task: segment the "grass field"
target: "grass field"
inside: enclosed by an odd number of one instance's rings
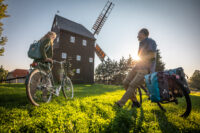
[[[200,132],[200,93],[191,94],[192,106],[192,113],[186,120],[178,116],[181,105],[177,106],[174,104],[170,104],[163,106],[167,109],[166,113],[162,112],[156,104],[145,99],[141,108],[131,108],[131,103],[130,101],[125,105],[123,109],[119,109],[113,106],[114,102],[120,99],[124,92],[125,92],[121,86],[103,85],[96,84],[94,85],[75,85],[75,98],[72,100],[66,101],[63,96],[54,98],[49,104],[44,104],[39,107],[32,106],[27,99],[24,84],[0,84],[0,132],[71,132],[109,132],[107,133],[118,132],[122,133],[131,132],[162,132],[166,133],[187,132]]]

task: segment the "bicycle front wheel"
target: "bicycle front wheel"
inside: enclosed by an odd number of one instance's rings
[[[71,79],[67,77],[68,78],[65,78],[62,89],[64,97],[67,99],[72,99],[74,97],[74,93],[73,86]]]
[[[29,100],[33,105],[38,106],[42,103],[46,103],[50,101],[52,96],[52,93],[47,89],[51,86],[51,82],[49,78],[45,72],[37,69],[34,69],[30,74],[27,80],[26,89],[27,96]]]

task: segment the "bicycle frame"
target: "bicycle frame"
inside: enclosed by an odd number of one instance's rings
[[[62,71],[61,76],[62,74],[61,84],[57,87],[56,87],[52,72],[50,64],[46,64],[39,62],[38,61],[38,65],[35,67],[30,66],[32,67],[29,69],[29,73],[31,73],[34,69],[38,69],[41,73],[42,69],[41,66],[44,67],[48,68],[47,69],[47,71],[45,71],[46,74],[49,79],[50,79],[52,87],[51,88],[51,93],[57,96],[59,96],[60,92],[60,91],[64,86],[64,82],[65,78],[68,78],[68,76],[67,76],[63,66],[66,61],[61,61],[61,62],[54,60],[53,61],[53,62],[58,63],[61,65],[61,69]]]

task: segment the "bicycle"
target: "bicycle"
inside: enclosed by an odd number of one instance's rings
[[[60,80],[61,81],[59,86],[56,86],[54,81],[50,63],[36,62],[38,63],[35,62],[30,65],[30,70],[28,75],[26,79],[26,90],[27,96],[32,105],[38,106],[42,103],[47,103],[51,101],[53,95],[54,95],[58,97],[60,93],[61,89],[62,89],[63,94],[66,99],[71,99],[74,97],[74,93],[73,86],[71,79],[67,76],[68,68],[69,68],[69,64],[67,64],[66,60],[60,62],[55,60],[53,60],[53,63],[59,63],[61,67]]]
[[[190,115],[192,107],[191,102],[190,96],[189,95],[186,90],[185,86],[181,83],[180,79],[177,79],[174,74],[172,78],[174,84],[176,84],[176,88],[173,88],[169,89],[170,97],[170,99],[168,100],[157,102],[156,103],[162,111],[166,112],[166,110],[163,106],[165,105],[163,104],[175,103],[176,106],[180,106],[180,110],[178,110],[176,111],[182,115],[179,116],[186,118]],[[150,94],[147,88],[143,85],[141,85],[141,86],[137,88],[136,93],[137,99],[141,106],[143,102],[143,96],[142,92],[144,92],[147,97],[147,100],[150,100]],[[175,93],[178,89],[179,93]],[[179,105],[179,103],[180,103],[182,104]]]

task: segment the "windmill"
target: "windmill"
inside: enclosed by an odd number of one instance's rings
[[[94,35],[98,35],[102,28],[105,22],[109,16],[114,6],[114,3],[109,0],[108,1],[101,12],[95,23],[92,28],[93,34]],[[95,51],[97,55],[102,62],[104,61],[106,57],[109,58],[105,53],[100,47],[98,44],[96,44],[95,49]]]

